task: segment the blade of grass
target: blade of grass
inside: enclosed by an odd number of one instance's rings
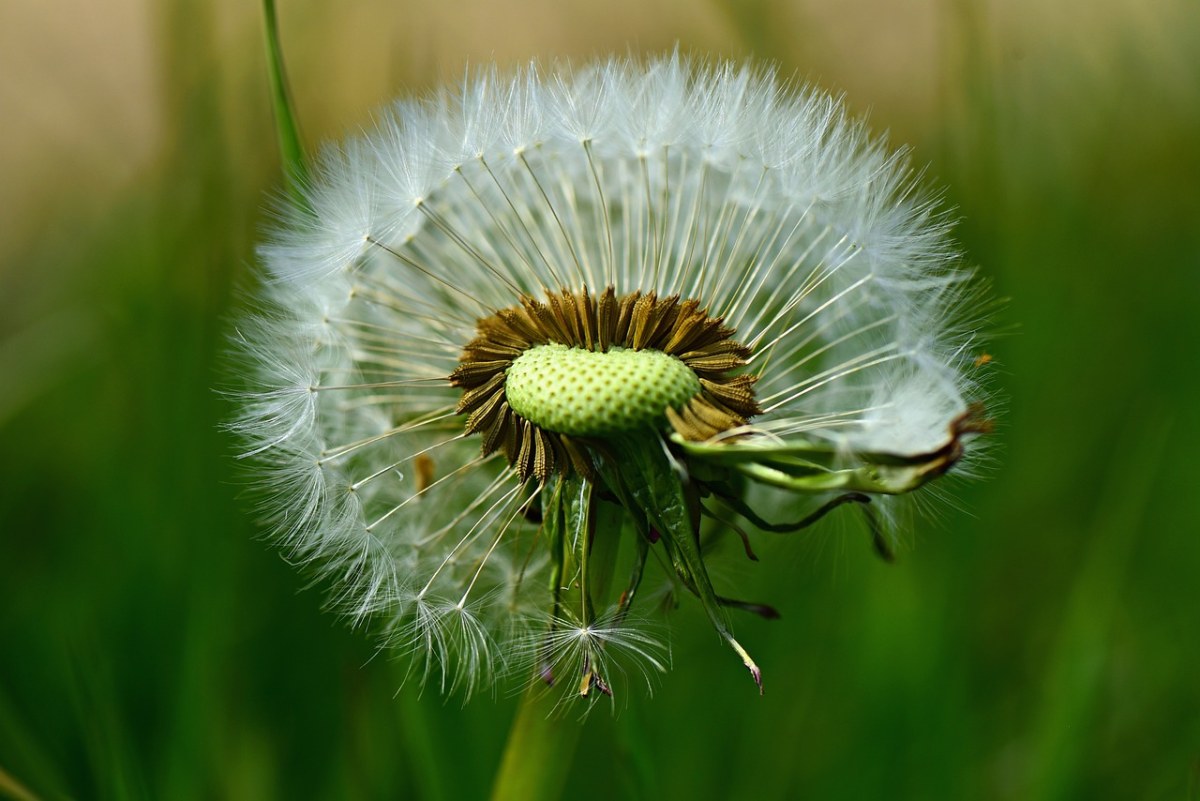
[[[308,168],[300,137],[280,42],[278,22],[274,0],[263,0],[263,8],[269,79],[278,140],[289,194],[300,207],[309,209],[303,191],[308,179]]]

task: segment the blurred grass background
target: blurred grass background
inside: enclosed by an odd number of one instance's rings
[[[297,103],[310,146],[368,123],[370,111],[397,93],[426,91],[484,60],[682,49],[761,58],[833,90],[915,152],[961,215],[960,242],[1010,302],[994,353],[1007,403],[997,467],[986,481],[958,487],[894,567],[831,530],[745,571],[758,592],[783,610],[780,622],[740,621],[739,631],[767,672],[762,701],[690,604],[673,618],[674,668],[652,699],[632,695],[620,716],[589,717],[568,790],[573,798],[761,799],[765,798],[1200,799],[1200,496],[1193,457],[1200,445],[1200,7],[1192,0],[946,0],[555,2],[287,2],[279,9]],[[486,794],[516,701],[505,695],[461,704],[399,686],[401,668],[320,608],[323,597],[262,541],[239,500],[218,385],[223,341],[279,169],[269,111],[257,4],[231,1],[0,3],[0,619],[0,799],[460,799]]]

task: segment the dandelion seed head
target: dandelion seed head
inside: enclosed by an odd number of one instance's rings
[[[267,524],[290,555],[331,580],[334,607],[359,621],[382,620],[388,642],[411,660],[413,674],[447,692],[471,693],[514,671],[537,676],[571,673],[578,695],[606,694],[619,664],[655,675],[670,662],[659,630],[644,623],[652,586],[697,597],[720,634],[759,682],[760,670],[732,634],[730,611],[770,608],[742,601],[705,559],[744,548],[699,549],[701,531],[750,541],[792,494],[806,495],[820,516],[844,504],[861,509],[879,536],[895,518],[886,503],[973,459],[975,436],[988,430],[976,355],[984,290],[959,264],[947,217],[921,187],[907,155],[872,137],[833,97],[750,66],[672,56],[643,62],[619,58],[574,68],[533,65],[510,75],[488,66],[467,76],[460,88],[393,104],[370,131],[321,151],[303,206],[285,207],[259,254],[265,274],[257,313],[242,323],[235,340],[249,383],[233,428],[256,466]],[[755,484],[752,507],[740,486]]]

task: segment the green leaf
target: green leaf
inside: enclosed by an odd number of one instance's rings
[[[585,626],[595,619],[595,599],[604,597],[611,579],[614,554],[610,555],[608,545],[597,554],[594,549],[597,511],[593,484],[576,474],[568,476],[560,475],[551,491],[542,491],[543,533],[550,548],[552,563],[550,588],[554,598],[553,618],[560,619],[573,613]],[[617,530],[613,539],[620,538]],[[563,613],[568,608],[572,613]]]
[[[671,435],[671,442],[690,457],[719,464],[734,465],[752,462],[769,462],[776,461],[810,465],[819,467],[821,463],[812,461],[815,457],[829,462],[838,456],[839,448],[831,442],[808,440],[796,437],[774,442],[758,439],[748,441],[712,441],[696,442],[686,440],[676,433]],[[919,466],[943,459],[955,444],[956,439],[950,437],[943,446],[927,452],[908,454],[879,451],[855,451],[855,458],[869,464],[892,467]],[[787,457],[808,457],[799,459]]]
[[[674,569],[683,584],[698,597],[714,628],[737,652],[761,689],[761,671],[733,636],[722,604],[708,575],[698,541],[699,498],[695,489],[688,484],[685,469],[669,456],[664,442],[656,438],[623,437],[610,440],[616,460],[605,460],[600,470],[605,480],[626,505],[643,513],[645,522],[658,532]]]
[[[586,626],[594,620],[595,616],[591,578],[591,548],[594,532],[593,485],[574,472],[569,476],[560,476],[558,485],[561,490],[561,507],[563,518],[562,532],[564,549],[569,549],[568,560],[578,566],[578,591],[581,623]]]
[[[737,470],[755,481],[801,493],[850,492],[897,495],[913,491],[944,472],[947,465],[940,460],[925,464],[901,467],[884,465],[866,465],[850,469],[825,471],[820,473],[796,475],[771,465],[756,463],[738,464]]]
[[[562,481],[556,483],[552,493],[543,489],[541,493],[542,509],[542,533],[548,545],[551,556],[551,566],[549,588],[553,597],[552,620],[561,618],[562,594],[568,570],[574,571],[573,560],[569,566],[568,560],[572,560],[572,554],[564,545],[562,505]]]

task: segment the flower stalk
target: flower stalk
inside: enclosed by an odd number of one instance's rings
[[[582,728],[581,722],[558,713],[553,695],[545,687],[531,686],[522,695],[494,782],[491,797],[492,801],[550,801],[561,798]]]

